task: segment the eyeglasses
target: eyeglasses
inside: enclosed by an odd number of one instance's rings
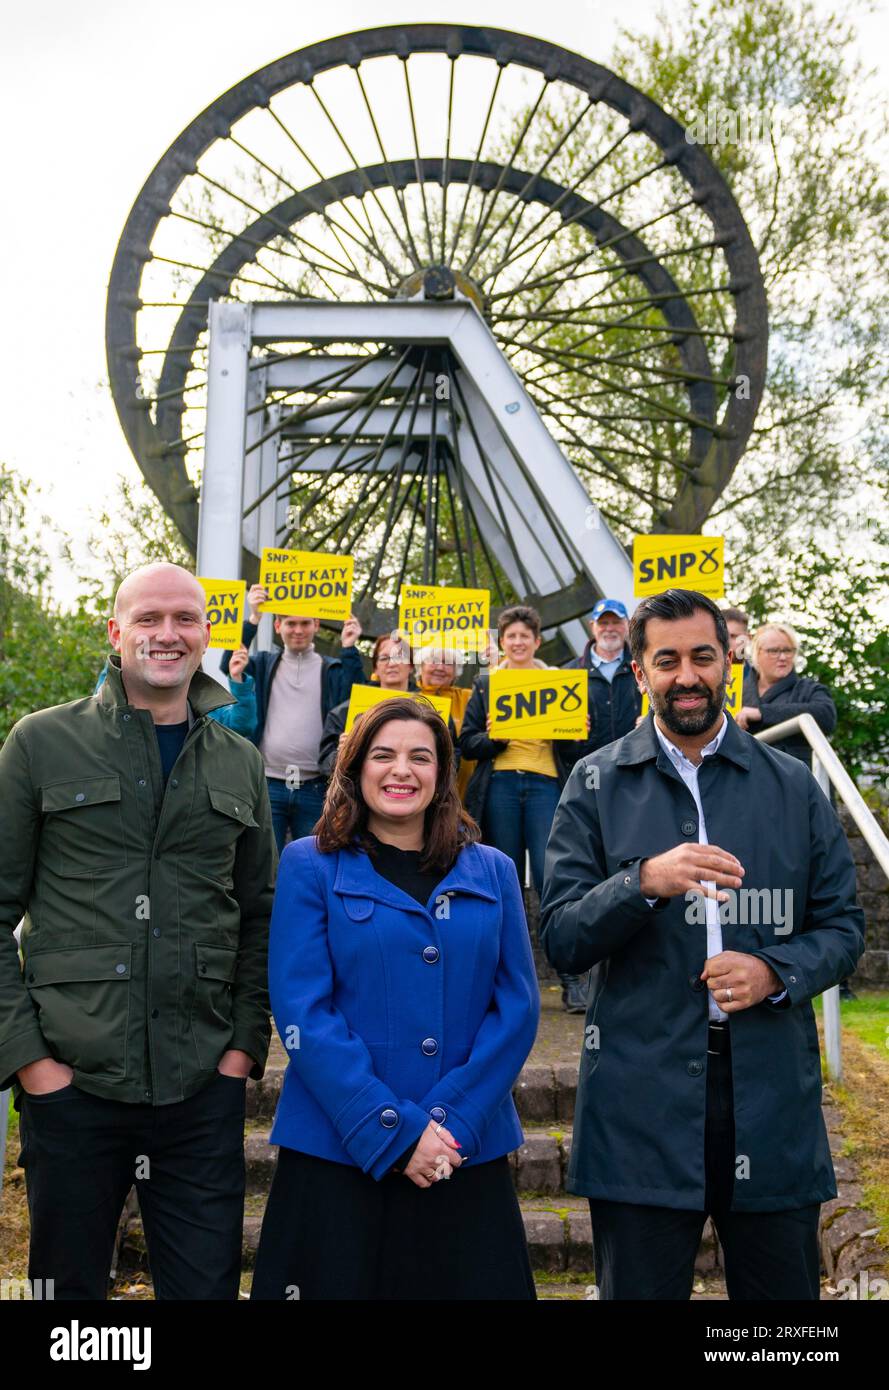
[[[795,654],[795,649],[788,647],[774,648],[776,647],[762,648],[763,654],[772,658],[787,657],[793,657]]]

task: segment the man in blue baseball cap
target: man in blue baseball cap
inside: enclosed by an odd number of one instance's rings
[[[631,666],[631,656],[627,642],[629,622],[626,608],[620,600],[605,597],[599,600],[593,608],[590,621],[591,637],[580,656],[570,663],[571,667],[588,669],[589,675],[589,707],[591,724],[587,752],[593,752],[623,736],[633,728],[641,711],[641,699]]]

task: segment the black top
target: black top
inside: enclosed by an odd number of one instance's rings
[[[155,731],[157,736],[163,774],[163,779],[165,785],[184,743],[189,728],[188,719],[178,724],[155,724]]]
[[[436,868],[429,870],[421,870],[422,851],[403,850],[393,845],[381,841],[368,829],[367,836],[376,847],[371,857],[374,868],[380,875],[397,886],[425,907],[434,889],[445,876],[446,871]]]

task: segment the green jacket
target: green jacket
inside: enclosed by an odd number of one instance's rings
[[[198,1091],[210,1079],[224,1050],[241,1048],[257,1061],[251,1076],[262,1077],[270,1039],[266,945],[277,861],[263,761],[254,745],[209,718],[209,711],[232,700],[219,684],[200,670],[192,677],[188,698],[195,719],[165,788],[151,713],[128,705],[117,654],[99,694],[27,715],[12,728],[0,755],[0,1089],[14,1083],[17,1069],[47,1054],[73,1067],[75,1086],[101,1097],[160,1105],[178,1102]],[[12,933],[23,916],[22,970]]]

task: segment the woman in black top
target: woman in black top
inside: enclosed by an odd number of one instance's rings
[[[816,680],[797,674],[795,667],[799,652],[799,639],[791,626],[784,623],[772,623],[761,626],[753,636],[750,655],[751,665],[744,678],[743,705],[735,719],[740,727],[753,734],[804,713],[810,713],[825,735],[830,735],[837,725],[836,706],[827,688]],[[798,733],[771,745],[804,761],[811,767],[811,747],[804,734]]]

